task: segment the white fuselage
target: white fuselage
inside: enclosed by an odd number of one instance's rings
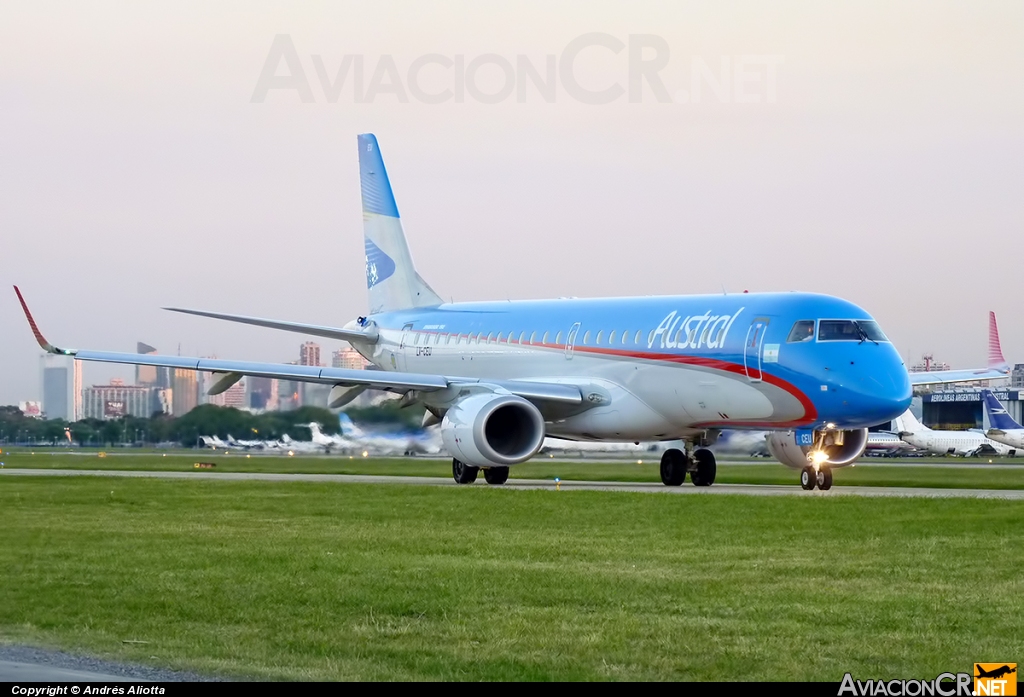
[[[1024,429],[1014,429],[1010,430],[1004,430],[999,433],[996,433],[990,430],[987,435],[989,439],[1005,445],[1011,448],[1020,450],[1024,449]]]
[[[1013,449],[1005,444],[996,442],[979,433],[970,431],[939,431],[928,429],[922,429],[913,433],[905,433],[900,436],[903,440],[913,446],[935,454],[952,454],[960,456],[969,456],[988,451],[1003,456],[1008,456],[1014,454]]]

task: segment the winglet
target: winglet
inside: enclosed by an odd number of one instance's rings
[[[35,321],[30,312],[19,288],[14,286],[18,298],[34,336],[39,346],[49,353],[60,355],[75,355],[76,351],[69,349],[60,349],[47,342],[41,333]]]
[[[1005,359],[1002,352],[995,312],[990,310],[989,315],[989,343],[988,360],[989,368],[1004,372],[1008,372],[1010,367],[1008,363]]]

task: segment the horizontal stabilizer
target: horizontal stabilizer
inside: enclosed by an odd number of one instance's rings
[[[263,327],[340,340],[362,342],[368,344],[373,344],[377,342],[378,336],[376,329],[371,327],[366,330],[350,330],[319,325],[306,324],[227,314],[179,308],[168,307],[163,309],[175,312],[200,316]]]

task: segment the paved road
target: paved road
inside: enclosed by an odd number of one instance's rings
[[[1024,490],[842,486],[838,486],[827,492],[818,491],[806,492],[793,485],[718,484],[705,488],[691,486],[667,487],[659,483],[647,482],[636,483],[624,482],[562,481],[559,486],[562,491],[585,490],[616,491],[698,495],[738,494],[764,496],[787,495],[816,496],[840,496],[974,498],[1024,500]],[[86,470],[57,469],[0,469],[0,476],[75,476],[176,479],[201,479],[231,481],[317,482],[458,486],[451,478],[429,477],[326,474],[250,473],[193,471]],[[505,486],[512,489],[556,489],[556,484],[550,480],[510,479]],[[487,486],[480,481],[474,486]]]

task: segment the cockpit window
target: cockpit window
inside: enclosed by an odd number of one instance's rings
[[[814,328],[815,322],[812,320],[800,320],[795,323],[789,335],[787,341],[791,343],[813,340],[815,331]]]
[[[866,341],[879,342],[888,340],[875,321],[871,320],[819,320],[818,341]]]

